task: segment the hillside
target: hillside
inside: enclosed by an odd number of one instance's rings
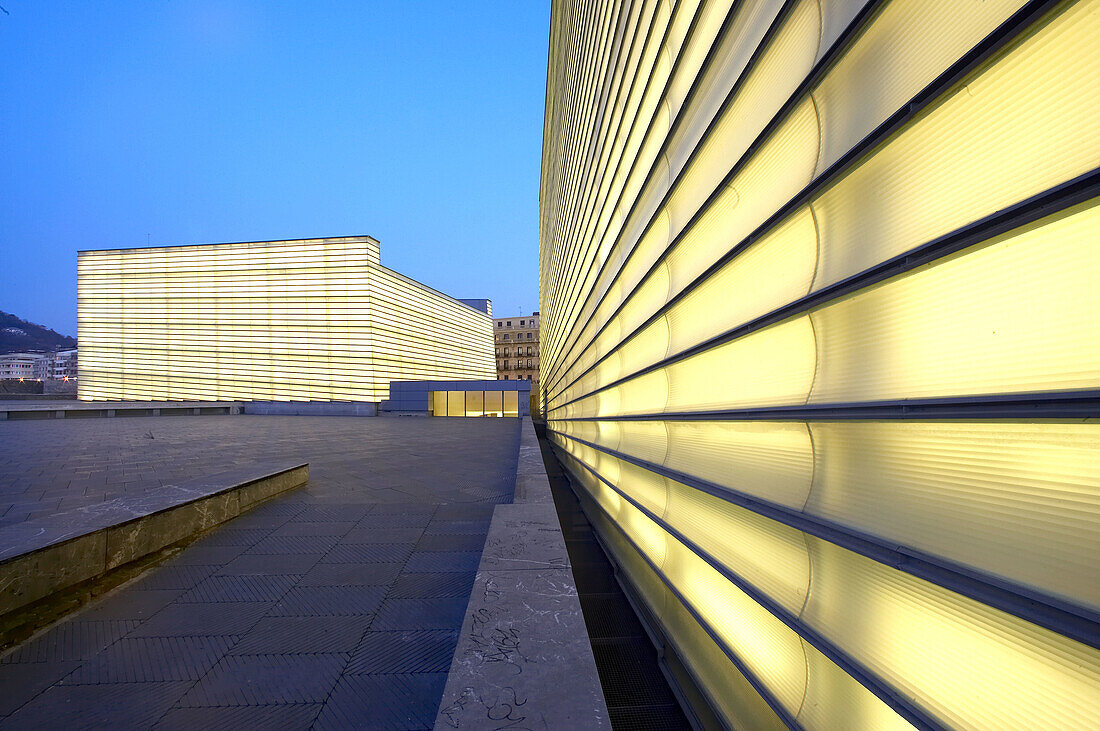
[[[59,333],[43,326],[26,321],[12,314],[0,311],[0,354],[19,352],[50,351],[76,347],[77,343],[76,339]]]

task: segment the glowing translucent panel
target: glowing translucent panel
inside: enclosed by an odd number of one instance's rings
[[[878,150],[813,203],[825,251],[814,286],[822,286],[1099,166],[1100,148],[1100,87],[1093,82],[1100,76],[1100,55],[1094,52],[1095,39],[1100,35],[1100,15],[1089,1],[1068,5],[970,77],[965,85],[928,110],[904,132]],[[910,205],[895,205],[898,200],[910,201]]]
[[[633,541],[664,572],[676,590],[687,598],[712,596],[718,600],[713,608],[700,598],[695,609],[724,629],[715,629],[736,648],[748,642],[737,629],[746,622],[760,626],[766,646],[741,649],[763,661],[762,678],[774,671],[765,666],[784,662],[792,651],[784,649],[779,625],[770,631],[762,608],[725,583],[729,581],[701,560],[702,555],[717,562],[856,660],[900,688],[933,715],[951,726],[1005,727],[1024,719],[1029,727],[1043,725],[1047,716],[1059,727],[1072,727],[1076,712],[1092,718],[1100,713],[1100,698],[1089,692],[1100,680],[1100,652],[968,598],[672,481],[665,481],[669,498],[663,513],[647,504],[647,477],[620,469],[616,487],[698,546],[699,555],[669,534],[655,533],[655,525],[628,502],[605,499],[601,502]],[[968,702],[978,693],[996,694],[996,702],[986,705]],[[777,677],[798,679],[801,673],[791,668],[777,672]],[[607,474],[606,459],[601,457],[591,468]],[[826,662],[823,670],[831,675],[836,669]],[[842,705],[834,695],[829,706]],[[862,705],[853,695],[854,709]],[[810,651],[805,660],[815,663]]]
[[[1096,727],[1100,722],[1098,653],[1058,634],[774,520],[777,515],[847,545],[845,533],[938,565],[1017,595],[1021,614],[1059,627],[1042,612],[1062,607],[1081,614],[1100,610],[1100,458],[1097,424],[1037,418],[1017,405],[1041,392],[1066,403],[1100,387],[1098,213],[1063,185],[1100,169],[1099,11],[1091,0],[1029,6],[1025,17],[1022,0],[989,0],[966,8],[914,0],[767,3],[748,1],[640,5],[622,13],[617,32],[638,33],[650,21],[661,50],[647,44],[629,90],[637,112],[573,78],[612,66],[620,79],[603,4],[554,3],[541,196],[541,309],[547,325],[542,368],[549,429],[591,520],[714,712],[730,727],[771,727],[777,720],[746,685],[746,676],[805,728],[886,728],[900,723],[891,706],[911,702],[939,726],[967,728]],[[988,407],[1013,418],[916,420],[905,407],[911,399],[934,399],[953,409]],[[886,703],[873,696],[779,617],[868,671]],[[947,235],[970,246],[916,268],[907,256]],[[988,221],[1039,194],[1052,203],[1028,207],[1012,232]],[[623,129],[585,125],[622,112]],[[826,289],[850,280],[842,297]],[[831,46],[838,55],[815,69]]]
[[[82,357],[80,385],[82,399],[382,400],[387,394],[390,380],[476,379],[495,377],[490,317],[378,265],[378,244],[365,236],[333,239],[81,252],[78,259],[78,312]]]
[[[1100,153],[1079,151],[1098,149],[1093,112],[1100,102],[1096,86],[1087,82],[1099,69],[1085,70],[1079,75],[1061,75],[1058,58],[1076,54],[1095,60],[1086,50],[1097,30],[1095,16],[1078,9],[1058,17],[1002,60],[973,74],[965,96],[950,96],[858,168],[819,196],[812,206],[821,223],[821,264],[817,266],[816,288],[830,284],[869,265],[1030,194],[1099,165]],[[962,23],[946,9],[928,9],[910,2],[894,2],[842,58],[813,95],[825,145],[816,164],[820,173],[894,108],[891,104],[913,93],[966,44],[977,39],[1010,14],[1015,2],[984,3],[980,13]],[[669,260],[674,274],[672,292],[676,292],[718,254],[685,239]],[[890,61],[902,47],[924,42],[928,35],[914,32],[924,23],[942,40],[916,64],[897,69]],[[1013,111],[988,110],[968,99],[977,86],[989,90],[990,101]],[[959,214],[956,221],[944,216],[945,208],[926,199],[929,192],[948,197]],[[853,90],[872,89],[874,104],[845,105]],[[1059,131],[1036,145],[1021,141],[1037,126]],[[757,286],[769,298],[781,298],[785,293],[762,280]],[[715,320],[714,332],[735,326],[744,320],[732,317]],[[1029,172],[1010,175],[986,173],[987,165]],[[643,297],[637,307],[653,311],[662,301]],[[984,119],[997,119],[1003,133],[991,135]],[[795,266],[816,266],[814,257],[794,259]],[[891,195],[893,204],[880,207],[873,196]],[[718,238],[726,249],[740,237],[731,235]],[[938,144],[949,128],[954,147]],[[869,205],[890,215],[864,215]],[[674,263],[685,256],[699,261],[688,266]],[[925,197],[911,196],[896,186],[905,185]],[[696,236],[709,237],[713,227],[706,227]],[[735,188],[728,190],[714,205],[735,193]],[[602,319],[588,323],[592,333]],[[808,243],[817,247],[817,234]],[[899,198],[912,204],[896,205]],[[929,219],[930,209],[940,213]]]
[[[485,415],[484,406],[484,392],[480,391],[466,391],[466,407],[465,416],[472,417],[480,417]]]
[[[1100,311],[1100,288],[1094,287],[1094,272],[1100,270],[1100,250],[1091,245],[1100,229],[1100,205],[1083,204],[967,250],[927,268],[892,279],[772,327],[766,328],[580,400],[572,416],[598,416],[786,405],[1100,387],[1100,340],[1089,336],[1095,313]],[[667,403],[651,386],[667,373]]]
[[[1100,271],[1100,250],[1094,245],[1100,229],[1100,206],[1095,205],[1044,220],[918,272],[891,280],[811,313],[818,344],[818,365],[810,402],[850,401],[1091,388],[1100,387],[1100,340],[1092,335],[1100,308],[1100,289],[1096,285],[1096,272]]]
[[[517,391],[503,391],[503,412],[504,416],[518,416],[518,395]]]
[[[903,422],[631,421],[625,422],[585,422],[575,436],[752,497],[806,513],[865,534],[998,577],[1094,611],[1100,611],[1100,569],[1095,560],[1100,547],[1100,459],[1100,430],[1093,423],[1038,422]],[[691,520],[705,526],[705,514]]]

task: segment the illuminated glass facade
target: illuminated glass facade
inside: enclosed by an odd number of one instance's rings
[[[508,391],[492,390],[488,391],[462,390],[429,391],[429,414],[433,416],[486,417],[519,417],[518,391]]]
[[[578,3],[553,3],[541,190],[541,396],[550,434],[589,515],[669,657],[670,670],[698,707],[737,728],[1083,728],[1100,726],[1100,489],[1100,204],[1100,1],[932,3],[921,0]]]
[[[491,379],[495,377],[492,317],[380,265],[379,243],[368,236],[79,252],[78,262],[79,396],[82,400],[382,400],[392,380]]]

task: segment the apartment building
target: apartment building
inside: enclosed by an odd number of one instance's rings
[[[78,373],[78,349],[69,349],[55,352],[41,354],[34,364],[34,378],[45,381],[50,380],[65,381],[76,380]]]
[[[1100,728],[1100,423],[1095,418],[1100,397],[1100,83],[1100,5],[1096,1],[932,3],[922,1],[581,3],[554,0],[552,13],[540,199],[541,385],[549,435],[688,708],[702,727],[847,729],[930,728]]]
[[[525,380],[533,382],[532,392],[536,394],[539,381],[539,311],[526,316],[494,318],[494,342],[497,372],[497,378],[501,380]]]

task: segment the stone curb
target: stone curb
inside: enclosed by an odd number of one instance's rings
[[[308,463],[290,463],[279,465],[263,465],[229,471],[152,491],[138,497],[126,497],[0,529],[0,616],[124,565],[229,520],[271,496],[302,485],[308,480]]]
[[[532,728],[609,728],[608,714],[565,545],[531,418],[522,418],[514,503],[496,506],[435,723],[435,729]]]

